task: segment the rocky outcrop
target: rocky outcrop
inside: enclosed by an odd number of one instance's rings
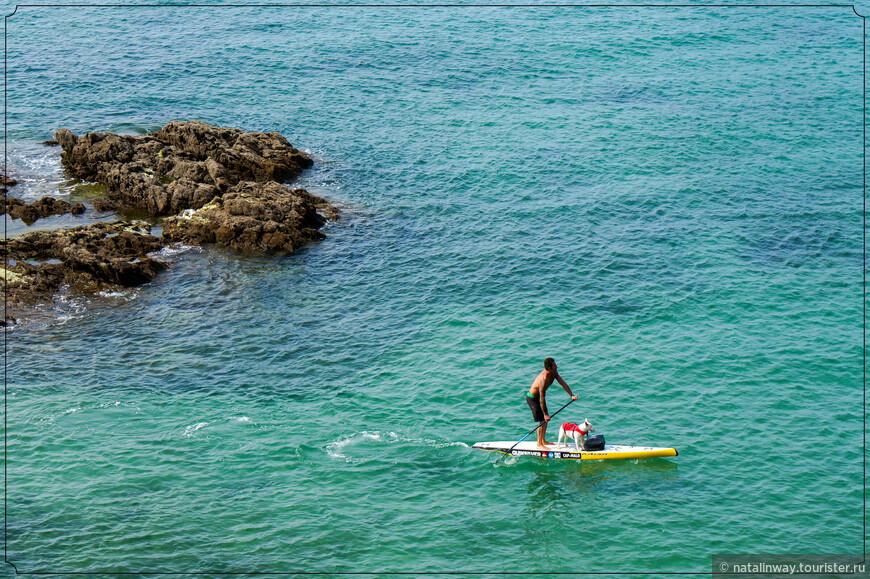
[[[3,204],[0,208],[0,215],[7,213],[14,219],[21,219],[26,225],[30,225],[38,219],[44,217],[69,213],[76,215],[83,213],[85,209],[84,205],[80,202],[73,204],[46,196],[33,203],[27,203],[21,199],[5,195],[9,187],[17,185],[17,181],[0,172],[0,191],[4,194]]]
[[[313,163],[308,156],[292,147],[284,137],[277,133],[247,133],[238,129],[217,128],[197,121],[171,122],[158,132],[142,136],[119,135],[110,133],[89,133],[78,137],[66,129],[57,130],[54,136],[62,148],[61,159],[66,170],[72,177],[102,183],[108,188],[108,195],[94,204],[97,210],[138,208],[153,216],[176,215],[187,209],[199,209],[241,181],[249,181],[262,183],[284,181],[294,178]]]
[[[18,184],[18,181],[8,176],[7,174],[0,172],[0,193],[7,193],[8,189]]]
[[[0,281],[12,303],[25,304],[47,301],[65,285],[88,293],[111,287],[130,287],[150,281],[166,265],[148,255],[169,242],[213,244],[246,252],[294,251],[307,243],[325,237],[319,230],[328,218],[337,219],[337,210],[323,199],[298,188],[294,190],[281,183],[294,178],[313,163],[308,156],[292,147],[279,133],[249,133],[236,129],[224,129],[197,122],[173,122],[151,135],[133,136],[91,132],[80,137],[63,128],[53,134],[61,148],[62,165],[71,177],[104,185],[108,193],[93,201],[94,209],[143,212],[155,219],[163,219],[163,239],[151,236],[149,226],[141,222],[100,223],[66,230],[29,232],[2,243],[10,259],[9,269],[1,270]],[[5,211],[28,222],[52,214],[83,211],[85,206],[47,197],[31,204],[7,197]]]
[[[163,235],[167,240],[180,241],[190,244],[213,244],[251,253],[279,250],[291,252],[310,241],[322,239],[324,235],[318,229],[325,223],[325,219],[317,213],[317,208],[328,205],[325,200],[310,194],[303,189],[290,190],[286,187],[277,183],[258,183],[245,181],[234,186],[227,193],[198,209],[187,209],[180,215],[166,219],[163,224]]]
[[[85,208],[83,204],[79,202],[72,204],[66,201],[46,196],[33,203],[29,204],[18,198],[10,197],[6,196],[5,211],[11,217],[15,219],[21,219],[26,225],[30,225],[40,218],[55,215],[59,215],[70,213],[74,215],[78,215],[84,212]],[[2,214],[3,209],[0,209],[0,214]]]
[[[8,240],[0,241],[0,245],[8,252],[8,269],[0,269],[0,282],[4,287],[7,297],[12,304],[30,304],[48,301],[64,284],[86,293],[120,287],[132,287],[149,281],[165,267],[164,263],[147,255],[162,248],[164,244],[162,239],[150,235],[150,226],[143,222],[118,221],[113,223],[102,223],[62,230],[29,232]]]

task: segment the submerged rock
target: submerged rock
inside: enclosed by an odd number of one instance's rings
[[[70,213],[74,215],[78,215],[84,212],[85,208],[83,204],[79,202],[72,205],[66,201],[46,196],[35,202],[29,204],[20,199],[6,196],[5,211],[11,217],[15,219],[21,219],[26,225],[30,225],[40,218],[55,215],[59,215]]]
[[[10,188],[18,184],[18,181],[10,177],[6,174],[0,171],[0,193],[5,194],[8,190]]]
[[[0,269],[0,281],[11,304],[31,304],[49,301],[65,284],[77,290],[90,293],[107,289],[136,286],[148,282],[165,267],[164,263],[147,255],[162,248],[164,243],[161,239],[150,235],[150,226],[143,222],[118,221],[113,223],[99,223],[70,229],[28,232],[9,240],[1,240],[0,244],[8,253],[8,269]]]

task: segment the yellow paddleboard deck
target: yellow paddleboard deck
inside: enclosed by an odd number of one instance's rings
[[[548,445],[546,450],[539,449],[535,441],[523,441],[518,444],[512,441],[498,441],[494,442],[480,442],[473,445],[475,449],[500,452],[517,456],[531,456],[552,459],[587,460],[640,459],[658,457],[669,457],[678,456],[678,452],[672,448],[640,446],[605,445],[604,450],[596,451],[590,451],[576,450],[572,440],[569,444],[555,445],[557,444]]]

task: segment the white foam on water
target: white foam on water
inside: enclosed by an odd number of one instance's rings
[[[54,298],[53,308],[55,312],[55,319],[58,324],[64,324],[72,320],[83,318],[87,311],[89,301],[85,298],[78,296],[73,297],[64,293],[70,291],[69,285],[65,284],[59,288],[59,292],[65,292],[57,295]]]
[[[330,457],[344,460],[348,462],[356,462],[356,460],[348,458],[344,453],[346,448],[351,447],[368,440],[390,444],[409,444],[414,446],[438,449],[452,447],[469,447],[466,443],[455,441],[440,441],[432,439],[407,437],[391,431],[385,433],[377,432],[362,431],[349,435],[327,444],[324,448]]]
[[[518,457],[513,455],[508,455],[506,456],[499,453],[501,457],[502,456],[506,457],[498,461],[498,458],[493,458],[491,461],[494,467],[498,468],[501,465],[513,466],[517,463]]]
[[[135,298],[138,292],[134,289],[130,289],[126,290],[113,290],[115,291],[105,290],[97,292],[98,296],[106,298],[122,298],[128,301]]]
[[[71,290],[67,284],[59,288],[60,293],[53,297],[53,315],[55,323],[62,325],[70,321],[85,318],[92,310],[93,300],[88,296],[69,294]],[[131,302],[140,296],[142,288],[129,288],[118,290],[102,290],[94,294],[96,297],[109,300],[119,300],[123,302]],[[116,304],[119,302],[105,302],[106,305]]]
[[[46,147],[40,144],[14,142],[9,144],[8,159],[10,176],[16,179],[19,183],[10,190],[16,196],[28,201],[33,201],[45,195],[55,196],[64,195],[58,191],[59,186],[66,181],[60,159],[60,147]]]
[[[458,446],[469,448],[467,444],[462,442],[444,441],[440,441],[432,439],[404,437],[398,435],[394,432],[390,432],[389,434],[392,439],[397,442],[408,443],[419,446],[424,446],[437,449]]]
[[[232,421],[243,423],[250,423],[251,421],[250,417],[244,416],[233,416],[235,417],[230,417],[229,420]]]
[[[366,439],[371,440],[380,441],[381,437],[380,433],[363,431],[363,432],[354,433],[327,444],[324,449],[331,458],[342,459],[348,462],[355,462],[343,453],[346,447],[350,445],[354,445]]]
[[[64,416],[68,414],[74,413],[81,410],[81,409],[80,405],[79,407],[73,407],[66,410],[61,413],[61,416]]]
[[[116,400],[112,402],[106,402],[95,405],[90,408],[98,410],[112,408],[127,408],[135,410],[135,414],[141,413],[141,408],[133,403],[127,403],[120,400]]]
[[[188,245],[180,243],[175,243],[164,247],[155,253],[157,256],[164,257],[173,257],[187,252],[191,250],[197,250],[202,251],[201,247],[193,245]]]
[[[194,432],[208,425],[208,422],[201,422],[193,425],[187,426],[184,431],[184,436],[188,437],[192,436]]]

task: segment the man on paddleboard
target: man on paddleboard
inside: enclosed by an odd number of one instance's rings
[[[535,379],[530,389],[526,394],[526,400],[532,411],[533,419],[542,423],[539,427],[537,433],[537,444],[540,449],[545,449],[545,445],[553,443],[545,441],[547,424],[550,419],[545,400],[546,391],[555,379],[561,385],[573,400],[577,400],[577,396],[572,394],[570,387],[566,384],[557,371],[557,366],[553,358],[547,357],[544,362],[544,369]]]

